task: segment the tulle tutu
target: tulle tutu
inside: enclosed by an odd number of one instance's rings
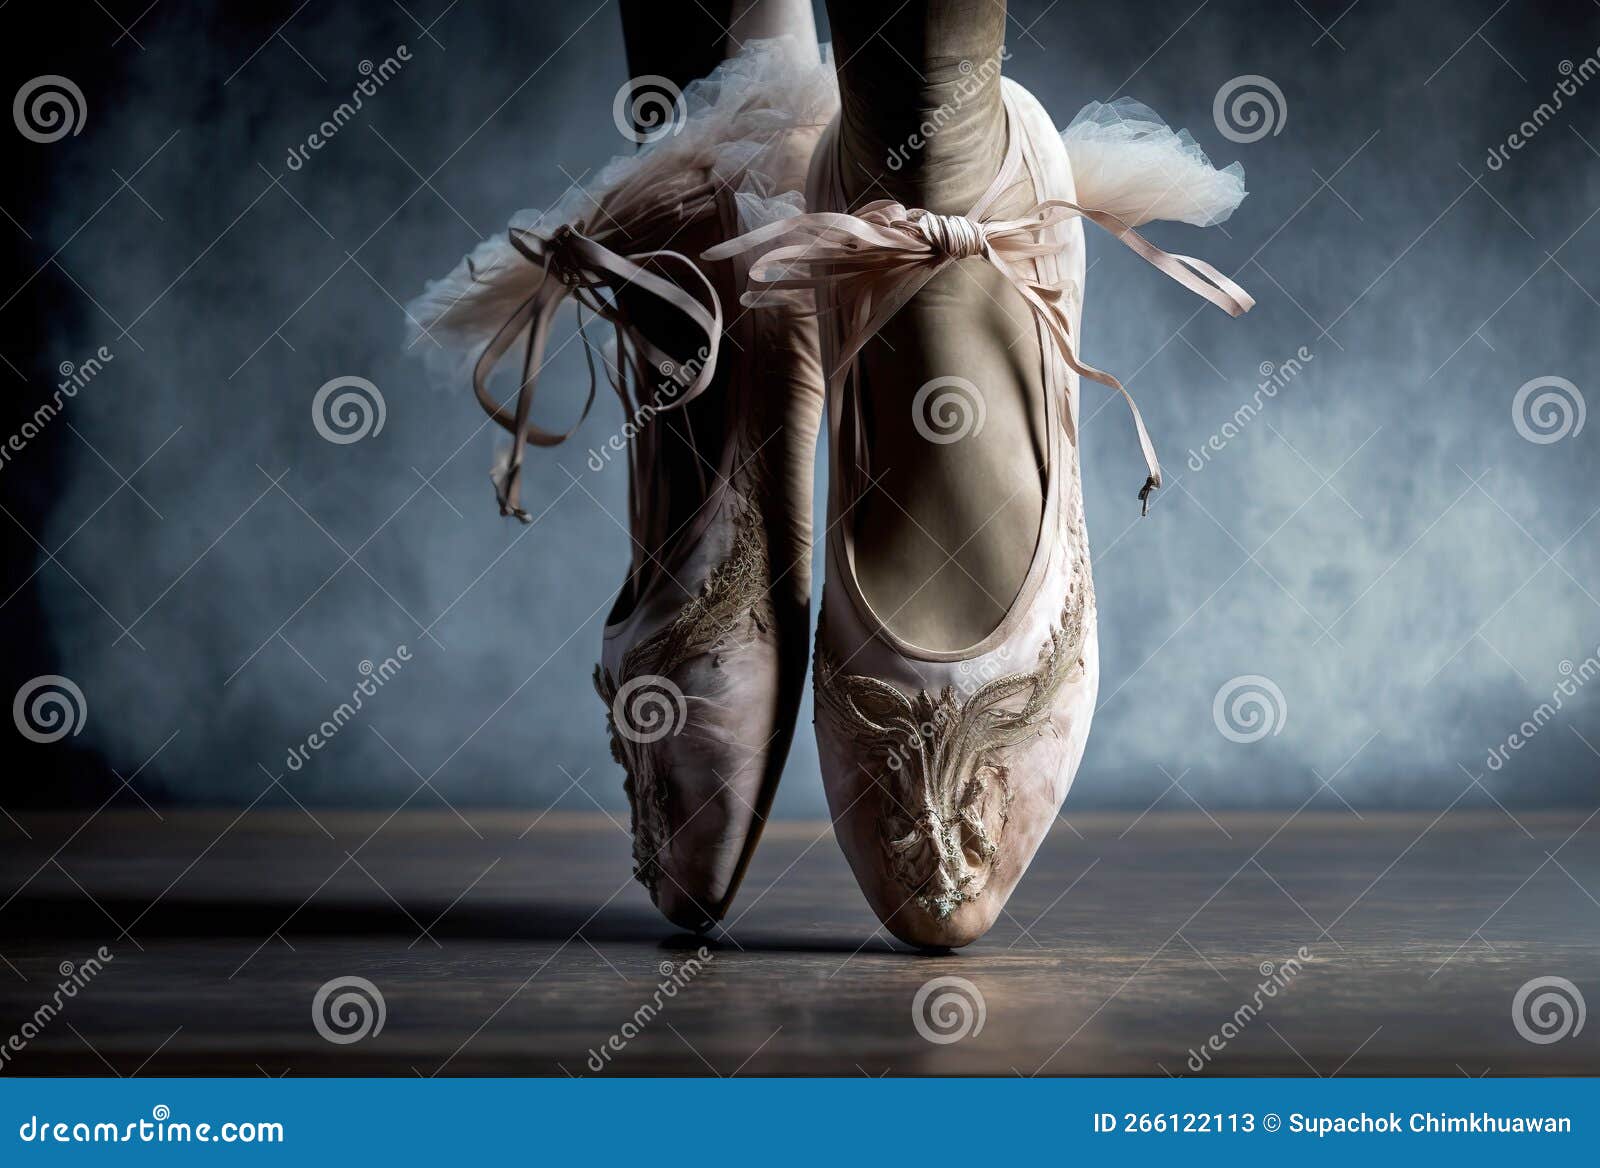
[[[522,210],[511,217],[509,226],[547,234],[566,224],[616,250],[641,249],[671,237],[682,224],[704,212],[707,193],[725,188],[734,197],[740,234],[804,211],[803,174],[785,173],[778,157],[784,130],[826,124],[838,110],[839,96],[833,64],[826,52],[820,64],[790,38],[747,42],[740,52],[683,91],[683,111],[675,130],[632,154],[614,157],[585,189],[572,189],[549,211]],[[1188,131],[1173,131],[1155,112],[1133,98],[1088,103],[1062,132],[1081,206],[1109,212],[1133,227],[1161,219],[1208,227],[1226,221],[1245,197],[1244,170],[1238,162],[1218,170]],[[532,293],[544,273],[519,255],[503,232],[480,243],[447,277],[433,281],[407,307],[414,343],[421,332],[444,346],[452,378]],[[438,353],[438,345],[415,346]]]
[[[831,62],[819,63],[790,38],[748,41],[738,54],[683,90],[683,112],[674,130],[632,154],[614,157],[584,189],[573,188],[549,211],[519,210],[508,225],[547,235],[565,224],[618,252],[659,246],[706,209],[708,199],[720,189],[732,194],[742,231],[803,210],[803,174],[783,173],[780,156],[783,131],[828,123],[838,106],[838,90]],[[414,340],[423,331],[448,349],[451,374],[458,373],[461,357],[474,357],[537,286],[544,273],[515,250],[504,231],[480,243],[447,277],[432,281],[407,307]],[[416,346],[438,353],[434,344]]]
[[[1243,167],[1236,162],[1220,170],[1213,167],[1206,153],[1186,130],[1174,132],[1153,110],[1132,98],[1119,98],[1109,103],[1092,102],[1084,107],[1061,134],[1070,158],[1079,203],[1087,207],[1107,211],[1134,227],[1155,220],[1171,220],[1203,227],[1226,221],[1246,196]]]

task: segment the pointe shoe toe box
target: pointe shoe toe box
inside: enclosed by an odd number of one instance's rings
[[[879,677],[852,673],[825,649],[818,650],[816,728],[824,782],[840,845],[876,915],[896,937],[923,948],[955,948],[971,943],[991,928],[1054,822],[1082,759],[1097,690],[1098,656],[1091,602],[1086,597],[1049,630],[1037,655],[1001,648],[980,658],[952,663],[885,659]]]
[[[595,669],[595,686],[605,706],[613,757],[622,766],[631,813],[635,874],[665,916],[682,927],[701,931],[725,915],[762,828],[794,725],[800,675],[793,666],[794,640],[803,640],[804,613],[785,617],[782,635],[771,603],[718,605],[715,583],[665,621],[641,620],[606,637],[603,663]]]

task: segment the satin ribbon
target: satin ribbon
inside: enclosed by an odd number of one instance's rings
[[[688,369],[653,344],[628,317],[619,295],[627,288],[647,293],[685,316],[704,337],[693,378],[670,402],[654,404],[656,412],[679,409],[699,395],[714,376],[722,328],[722,310],[714,286],[693,260],[677,251],[649,249],[622,256],[566,224],[547,235],[521,228],[511,228],[508,242],[529,262],[543,270],[537,285],[493,336],[478,359],[473,372],[473,392],[488,415],[515,436],[507,467],[493,478],[501,513],[530,523],[529,515],[520,505],[520,474],[526,444],[549,448],[565,442],[584,421],[594,401],[597,385],[593,349],[583,328],[583,312],[611,323],[617,331],[619,361],[631,361],[636,385],[645,385],[648,370],[669,377]],[[585,403],[577,421],[565,432],[549,431],[528,420],[555,312],[568,297],[576,303],[590,381]],[[514,411],[509,411],[491,395],[487,383],[492,371],[525,331],[526,339],[521,378]],[[628,393],[626,379],[607,366],[606,377],[629,411],[642,407]],[[682,267],[686,283],[704,290],[705,303],[646,264],[666,270]]]
[[[1070,368],[1121,393],[1130,408],[1149,476],[1138,496],[1147,515],[1149,495],[1161,486],[1161,471],[1155,450],[1133,397],[1117,378],[1078,360],[1065,289],[1038,282],[1022,269],[1035,258],[1059,252],[1062,245],[1048,241],[1047,231],[1077,216],[1099,225],[1160,271],[1235,317],[1249,310],[1255,302],[1240,286],[1206,262],[1156,248],[1115,215],[1061,199],[1047,199],[1013,219],[940,215],[884,199],[869,204],[855,214],[820,212],[798,215],[760,228],[704,252],[704,259],[719,260],[781,242],[754,260],[743,303],[749,307],[800,302],[827,289],[846,317],[838,364],[829,376],[829,393],[837,393],[867,341],[929,281],[951,263],[974,257],[989,263],[1006,278],[1042,323]]]

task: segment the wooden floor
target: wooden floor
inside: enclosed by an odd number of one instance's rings
[[[936,956],[912,954],[879,932],[824,824],[775,823],[764,840],[728,926],[699,972],[683,964],[702,943],[662,922],[628,874],[628,840],[607,818],[533,813],[411,814],[180,812],[139,810],[33,816],[0,830],[0,1046],[54,996],[65,962],[77,968],[102,945],[113,958],[0,1068],[6,1074],[592,1074],[784,1074],[1188,1074],[1212,1035],[1219,1039],[1203,1074],[1461,1074],[1600,1073],[1600,1021],[1548,1045],[1525,1041],[1513,1024],[1513,997],[1530,978],[1564,976],[1600,1008],[1600,820],[1565,814],[1450,813],[1434,816],[1278,812],[1210,819],[1202,815],[1076,815],[1058,825],[993,933],[966,951]],[[385,1002],[383,1029],[348,1045],[325,1041],[313,1024],[313,999],[325,982],[350,975],[370,980]],[[972,983],[929,991],[982,997],[982,1026],[957,1042],[929,1042],[912,1016],[919,988],[941,976]],[[664,969],[682,985],[654,1006]],[[622,1049],[602,1063],[597,1054],[614,1034]]]

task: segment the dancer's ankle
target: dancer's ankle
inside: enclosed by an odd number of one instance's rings
[[[1004,155],[1005,137],[1000,71],[1004,54],[1004,7],[970,0],[936,0],[931,4],[902,7],[886,23],[867,6],[835,15],[835,47],[840,64],[842,180],[853,204],[887,197],[942,213],[964,213],[984,193]]]

